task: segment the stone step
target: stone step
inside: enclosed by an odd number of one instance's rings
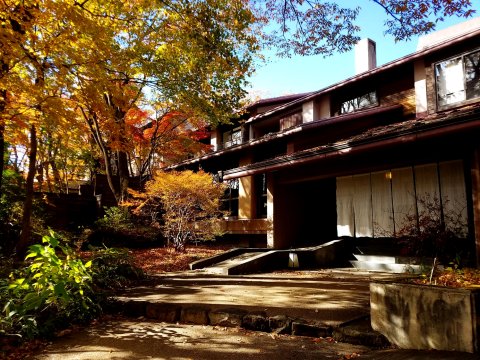
[[[353,260],[349,262],[358,270],[378,271],[394,273],[404,273],[417,274],[421,273],[423,268],[421,265],[389,263],[383,263],[364,261],[355,261]]]

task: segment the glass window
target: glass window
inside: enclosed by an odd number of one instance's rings
[[[480,51],[465,56],[465,66],[466,88],[466,98],[471,99],[480,97]]]
[[[368,93],[350,100],[346,101],[342,103],[340,109],[340,113],[343,114],[349,113],[369,107],[378,106],[378,101],[377,96],[375,91],[373,91]]]
[[[222,201],[222,210],[229,212],[230,216],[238,216],[238,211],[239,205],[238,207],[239,193],[239,179],[232,179],[227,181],[228,188],[226,189],[224,197]]]
[[[437,96],[437,103],[439,107],[444,107],[453,104],[460,103],[466,100],[474,99],[480,97],[480,51],[468,54],[441,62],[435,65],[435,72]]]
[[[257,204],[256,208],[257,214],[256,213],[257,218],[267,218],[267,185],[266,174],[260,174],[255,177],[255,182],[256,194]]]
[[[223,148],[227,148],[232,146],[237,145],[242,143],[242,139],[241,128],[236,128],[234,129],[223,133]]]

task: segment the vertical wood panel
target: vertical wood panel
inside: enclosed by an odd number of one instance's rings
[[[443,162],[439,163],[440,179],[442,202],[444,213],[459,214],[461,218],[463,226],[463,235],[466,236],[468,232],[468,219],[466,195],[466,190],[463,163],[461,160]],[[448,227],[452,227],[456,225],[449,221],[448,216],[445,216],[445,225]]]
[[[353,184],[354,188],[353,195],[353,204],[355,224],[355,233],[356,237],[373,237],[372,204],[370,178],[370,174],[354,175],[353,178]]]
[[[339,237],[344,236],[354,236],[355,232],[354,214],[353,207],[353,179],[350,175],[346,177],[341,177],[337,178],[336,184],[337,206],[337,234]]]
[[[417,203],[417,207],[419,214],[426,212],[427,210],[425,205],[429,203],[434,203],[434,201],[438,201],[440,199],[439,188],[438,173],[438,169],[437,164],[429,164],[425,165],[414,166],[414,170],[416,191]],[[434,215],[440,217],[440,208],[438,208],[438,213]]]
[[[394,218],[396,230],[400,229],[407,224],[407,216],[410,215],[416,214],[416,207],[414,185],[413,174],[412,167],[402,168],[392,170],[392,192],[394,212]]]
[[[391,180],[386,175],[390,172],[384,171],[381,172],[376,172],[371,174],[372,205],[374,233],[374,237],[389,237],[394,235],[393,211],[392,204]]]

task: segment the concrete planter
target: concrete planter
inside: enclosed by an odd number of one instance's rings
[[[473,353],[479,351],[478,333],[479,325],[477,317],[480,313],[480,292],[476,289],[461,289],[403,283],[375,282],[370,284],[371,320],[372,328],[381,333],[393,344],[404,349],[431,349],[453,351],[460,351]]]

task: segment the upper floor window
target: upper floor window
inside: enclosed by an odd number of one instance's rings
[[[376,106],[378,105],[377,92],[373,91],[357,97],[344,102],[340,106],[340,114],[344,114],[349,113],[369,107]]]
[[[227,148],[242,143],[242,137],[241,128],[239,127],[232,130],[223,133],[223,148]]]
[[[480,50],[435,64],[435,72],[437,96],[437,103],[440,108],[472,99],[480,97]]]

